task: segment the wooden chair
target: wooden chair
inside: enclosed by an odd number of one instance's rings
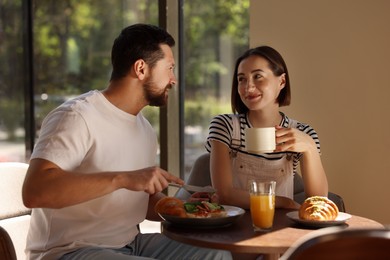
[[[211,185],[210,168],[210,157],[209,153],[204,153],[197,158],[192,168],[188,179],[186,182],[187,184],[199,186],[207,186]],[[304,190],[303,181],[301,176],[296,174],[294,177],[294,200],[300,204],[302,204],[306,197]],[[329,192],[328,196],[331,200],[335,202],[341,212],[345,212],[345,206],[342,197],[335,193]],[[185,199],[187,196],[186,192],[181,189],[174,196]]]
[[[0,259],[5,260],[14,260],[16,259],[21,260],[26,259],[25,252],[26,240],[29,227],[31,210],[25,207],[22,201],[22,187],[28,166],[28,164],[15,162],[2,162],[0,165],[0,245]]]
[[[390,229],[347,229],[331,227],[319,230],[301,239],[293,246],[286,251],[280,259],[281,260],[305,260],[309,259],[322,260],[348,260],[365,259],[386,260],[390,259]]]

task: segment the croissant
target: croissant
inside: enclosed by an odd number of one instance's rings
[[[186,210],[185,212],[184,206],[184,202],[181,200],[177,198],[173,197],[164,197],[157,202],[155,206],[155,210],[157,213],[170,215],[182,217],[187,217]]]
[[[320,196],[313,196],[306,199],[301,206],[299,210],[299,219],[309,220],[324,221],[334,220],[337,218],[339,210],[336,204],[332,201],[326,197]]]

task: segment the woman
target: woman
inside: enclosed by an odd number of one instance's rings
[[[328,185],[326,175],[320,157],[320,144],[316,132],[308,125],[289,118],[279,111],[279,107],[289,105],[291,98],[289,76],[286,65],[281,55],[274,49],[268,46],[261,46],[246,51],[236,62],[234,72],[231,96],[232,114],[217,115],[211,122],[207,139],[206,148],[210,154],[210,164],[212,185],[216,188],[221,203],[249,209],[249,195],[247,187],[248,180],[252,179],[273,180],[277,181],[276,196],[276,207],[297,208],[299,205],[293,201],[293,177],[297,170],[299,164],[304,183],[305,192],[307,196],[328,196]],[[244,129],[250,127],[272,127],[276,127],[276,148],[273,153],[259,154],[251,154],[246,151]]]

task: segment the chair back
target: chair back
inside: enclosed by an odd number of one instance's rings
[[[280,259],[283,260],[303,260],[310,259],[323,260],[327,259],[338,260],[373,259],[379,260],[386,259],[390,259],[390,229],[351,229],[335,228],[333,227],[320,230],[301,239],[284,254]]]
[[[17,162],[1,162],[0,165],[0,229],[0,240],[1,244],[0,259],[8,260],[9,259],[16,259],[21,260],[26,259],[25,252],[24,252],[26,244],[27,235],[29,227],[31,210],[25,207],[22,200],[22,188],[25,176],[28,168],[28,164]],[[16,255],[17,258],[13,257]]]
[[[190,173],[188,180],[186,182],[187,184],[199,186],[211,186],[210,165],[210,156],[209,152],[204,154],[200,155],[195,161]]]
[[[12,260],[16,260],[17,259],[15,250],[13,244],[13,243],[8,233],[5,229],[0,226],[0,259]]]
[[[302,204],[306,198],[306,195],[304,191],[303,179],[302,178],[299,174],[295,174],[294,177],[294,199],[297,203]],[[334,202],[337,206],[340,212],[346,212],[346,209],[345,204],[343,198],[339,195],[335,193],[331,192],[328,192],[328,198]]]

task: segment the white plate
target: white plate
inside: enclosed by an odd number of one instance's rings
[[[298,211],[294,211],[287,213],[286,216],[295,222],[296,222],[303,225],[313,227],[326,227],[344,224],[347,220],[351,218],[351,215],[343,212],[340,212],[335,220],[327,221],[306,220],[300,219],[299,216]]]
[[[222,217],[208,218],[185,218],[171,215],[159,214],[164,220],[173,224],[177,226],[189,227],[204,228],[211,228],[228,226],[232,224],[240,217],[245,213],[245,210],[238,207],[230,206],[226,205],[222,205],[227,212],[227,216]]]

